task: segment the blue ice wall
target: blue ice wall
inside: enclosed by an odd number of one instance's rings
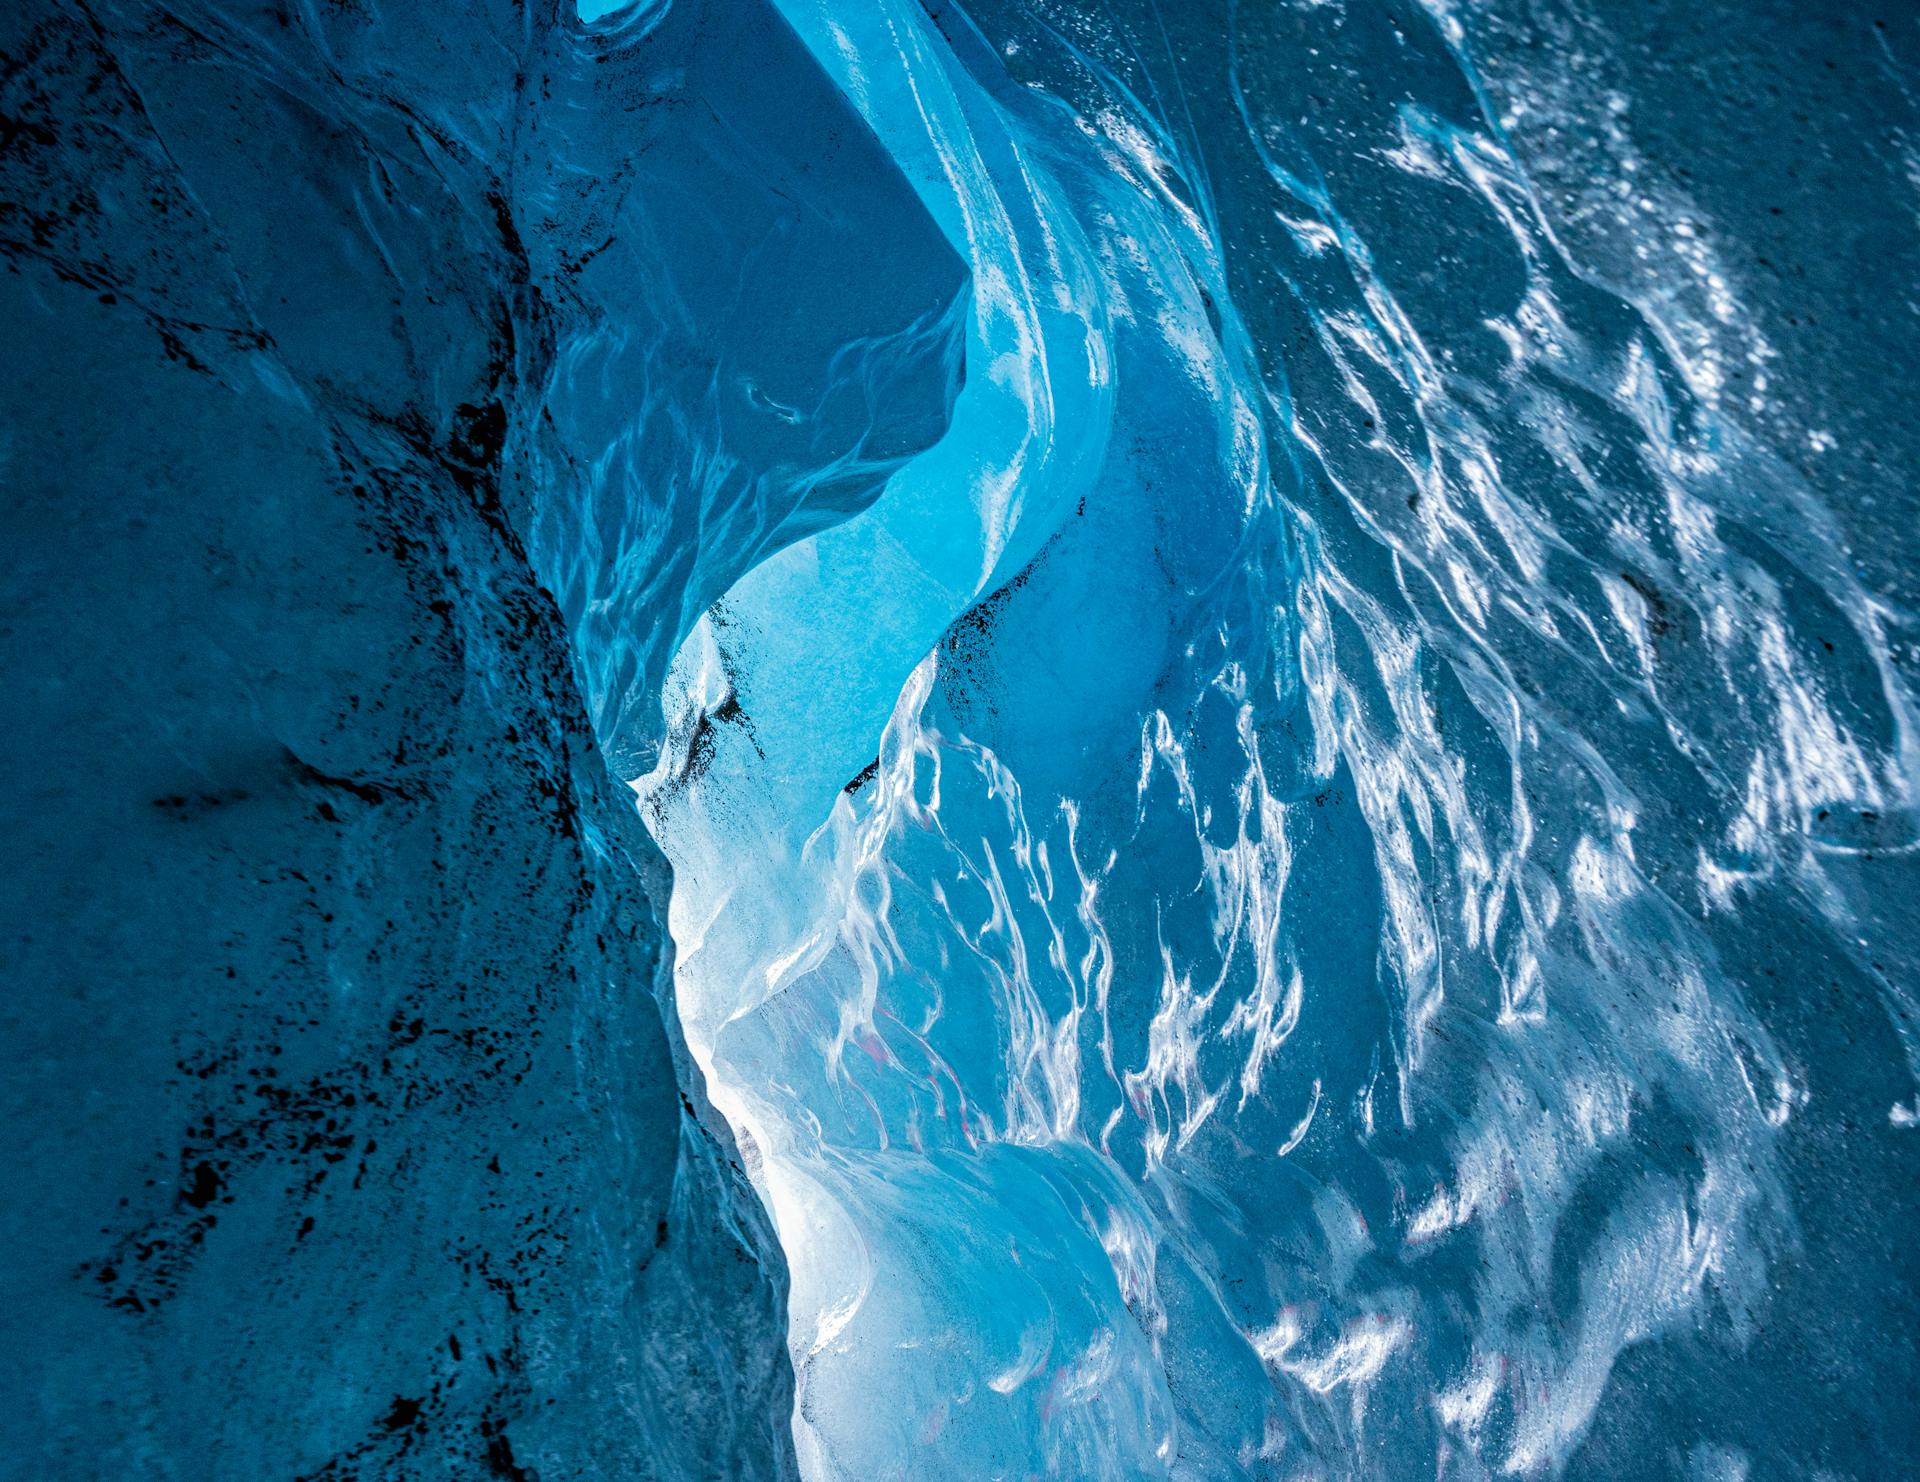
[[[964,6],[790,2],[783,9],[854,100],[973,272],[966,378],[947,437],[846,522],[772,557],[727,591],[682,650],[669,681],[675,733],[641,798],[674,867],[680,1009],[716,1097],[749,1148],[792,1268],[797,1439],[810,1477],[1859,1477],[1898,1473],[1916,1454],[1911,492],[1871,457],[1899,393],[1813,345],[1797,371],[1772,339],[1820,312],[1874,319],[1856,286],[1802,245],[1776,245],[1743,180],[1784,190],[1864,116],[1910,118],[1909,68],[1867,19],[1776,32],[1879,89],[1876,115],[1838,91],[1781,104],[1788,160],[1770,180],[1708,122],[1741,106],[1695,103],[1657,24],[1623,34],[1580,8],[1439,5]],[[1780,89],[1778,64],[1690,18],[1685,41],[1745,101]],[[1911,213],[1869,196],[1826,198],[1914,262]],[[1714,179],[1727,225],[1690,193],[1691,165]]]
[[[6,1179],[1,1475],[25,1478],[722,1478],[792,1476],[784,1263],[725,1126],[708,1106],[671,1012],[664,867],[606,759],[658,732],[657,678],[682,626],[759,553],[872,497],[886,470],[939,435],[958,370],[947,327],[965,278],[851,108],[770,10],[685,4],[588,28],[559,6],[28,5],[0,17],[0,290],[8,348],[0,392],[5,508]],[[914,261],[878,277],[871,242],[887,233]]]

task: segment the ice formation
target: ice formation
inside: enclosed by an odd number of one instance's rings
[[[300,6],[30,2],[0,24],[0,243],[17,354],[5,387],[10,828],[11,1144],[6,1302],[31,1337],[7,1361],[22,1476],[1396,1479],[1902,1477],[1920,1464],[1915,729],[1913,430],[1904,423],[1920,154],[1913,19],[1709,3],[1630,16],[1568,0],[662,0]]]
[[[1675,232],[1671,276],[1705,294],[1705,324],[1571,259],[1469,54],[1473,14],[1394,6],[1070,7],[791,4],[784,13],[869,122],[972,271],[965,382],[945,441],[898,473],[872,508],[759,564],[701,621],[668,682],[677,731],[639,792],[673,866],[680,1011],[721,1106],[745,1138],[791,1265],[800,1462],[811,1477],[1631,1475],[1870,1465],[1838,1453],[1813,1396],[1838,1389],[1883,1455],[1912,1443],[1912,1340],[1867,1294],[1911,1285],[1832,1269],[1876,1225],[1893,1261],[1911,1205],[1911,952],[1900,928],[1913,839],[1914,719],[1888,607],[1865,588],[1808,476],[1743,429],[1729,361],[1767,367],[1704,249],[1670,202],[1647,208],[1635,240]],[[1876,1330],[1817,1359],[1799,1313]],[[1833,1011],[1874,1041],[1823,1045]],[[1861,1145],[1838,1167],[1823,1122]],[[1717,1395],[1775,1397],[1736,1415]]]

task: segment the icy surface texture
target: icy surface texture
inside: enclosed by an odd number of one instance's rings
[[[763,550],[872,499],[886,470],[940,435],[957,370],[951,325],[965,273],[844,98],[770,9],[716,2],[584,27],[570,8],[511,5],[22,4],[0,14],[1,467],[5,482],[6,1174],[3,1476],[32,1479],[768,1478],[793,1474],[782,1260],[763,1210],[686,1057],[670,1002],[663,863],[604,756],[659,731],[659,675],[691,617]],[[871,273],[879,237],[918,253],[908,270]]]
[[[1912,1468],[1916,1441],[1915,793],[1910,386],[1913,145],[1914,28],[1712,5],[1624,30],[1565,3],[1130,4],[781,0],[799,36],[869,121],[971,273],[965,378],[944,440],[897,471],[879,500],[757,564],[700,621],[669,675],[670,742],[639,795],[671,862],[681,1019],[772,1210],[791,1269],[799,1460],[810,1477],[1878,1477]],[[1800,328],[1836,315],[1872,326],[1833,339]],[[1890,267],[1831,265],[1870,242]]]

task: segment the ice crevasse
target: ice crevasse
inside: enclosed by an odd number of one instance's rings
[[[42,866],[11,888],[14,1185],[53,1191],[8,1217],[8,1304],[47,1337],[7,1369],[24,1476],[961,1478],[1898,1478],[1919,1465],[1914,1229],[1920,1185],[1914,560],[1901,307],[1845,265],[1868,242],[1896,275],[1920,261],[1912,191],[1920,35],[1910,21],[1715,4],[1632,16],[1572,1],[736,0],[323,6],[100,0],[0,22],[0,245],[23,352],[1,390],[18,559],[8,574],[9,836]]]

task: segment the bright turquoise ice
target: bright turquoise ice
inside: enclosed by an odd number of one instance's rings
[[[966,384],[943,442],[896,473],[878,503],[736,581],[683,647],[667,686],[674,738],[638,792],[672,862],[681,1019],[774,1213],[791,1269],[800,1461],[812,1477],[1343,1477],[1863,1475],[1913,1443],[1912,1282],[1898,1275],[1913,1207],[1913,691],[1894,662],[1895,617],[1862,583],[1812,480],[1749,430],[1770,363],[1681,201],[1628,201],[1632,236],[1666,254],[1669,299],[1636,302],[1569,260],[1474,71],[1466,11],[1359,6],[1048,9],[786,2],[782,10],[866,119],[973,274]]]

